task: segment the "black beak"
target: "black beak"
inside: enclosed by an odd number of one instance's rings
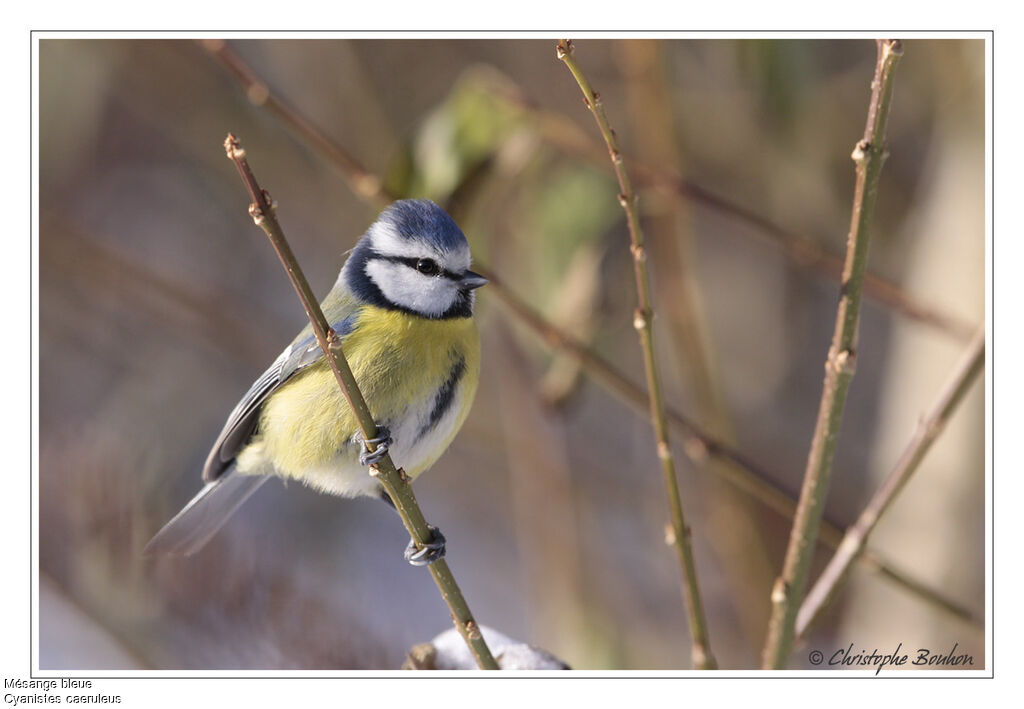
[[[486,278],[472,271],[466,270],[460,279],[460,283],[463,288],[467,290],[472,290],[485,285],[489,282]]]

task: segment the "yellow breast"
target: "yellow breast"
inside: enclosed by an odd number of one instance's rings
[[[396,311],[364,306],[351,332],[342,340],[342,348],[375,420],[390,426],[396,441],[391,451],[396,462],[413,478],[428,467],[443,453],[468,415],[478,381],[480,358],[479,337],[472,318],[430,320]],[[349,468],[336,471],[340,475],[367,474],[355,469],[355,446],[346,445],[357,431],[357,422],[326,361],[321,360],[286,383],[265,404],[249,458],[257,457],[272,464],[277,474],[306,480],[320,488],[344,488],[318,479],[331,473],[330,468]],[[438,431],[429,431],[430,415],[445,382],[451,380],[454,372],[459,374],[449,402],[451,410]],[[239,456],[240,470],[256,467],[244,454]],[[460,361],[464,371],[457,372]]]

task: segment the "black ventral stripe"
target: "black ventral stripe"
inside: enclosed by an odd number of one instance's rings
[[[417,437],[422,437],[434,428],[452,406],[457,387],[466,370],[465,358],[459,354],[446,380],[439,389],[435,397],[435,403],[428,420],[420,430]]]

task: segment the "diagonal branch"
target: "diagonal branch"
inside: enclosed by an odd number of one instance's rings
[[[302,137],[339,167],[353,192],[362,199],[374,202],[379,207],[386,206],[397,198],[386,191],[380,178],[369,170],[356,158],[321,133],[301,114],[290,107],[271,92],[269,88],[251,68],[220,39],[197,40],[200,45],[223,66],[243,88],[250,102],[265,109],[294,132]]]
[[[869,537],[882,515],[886,511],[917,469],[935,441],[943,431],[949,419],[983,368],[985,351],[985,333],[982,327],[975,336],[929,414],[919,422],[917,429],[894,467],[855,522],[847,531],[836,552],[802,604],[797,617],[796,633],[801,637],[816,619],[823,608],[831,602],[839,588],[846,580],[853,562],[863,553]]]
[[[877,40],[877,59],[865,133],[851,154],[856,166],[856,183],[848,242],[834,335],[825,366],[826,373],[816,426],[811,445],[801,495],[793,525],[782,573],[771,592],[772,614],[762,660],[762,669],[784,669],[791,651],[797,612],[804,593],[829,485],[832,465],[847,394],[855,370],[860,304],[870,236],[870,228],[885,151],[884,140],[892,94],[894,70],[902,54],[902,44],[897,40]]]
[[[327,321],[291,249],[275,216],[275,206],[267,192],[260,187],[247,162],[246,153],[235,136],[229,134],[225,142],[226,156],[235,164],[252,200],[249,210],[256,224],[264,230],[287,273],[302,303],[321,349],[359,423],[364,441],[370,441],[378,436],[377,426],[344,355],[340,338]],[[481,669],[499,669],[446,562],[442,559],[431,564],[428,568],[451,612],[451,617]],[[371,467],[370,474],[376,476],[393,502],[407,530],[418,547],[422,549],[433,537],[403,470],[396,468],[388,453],[381,460]]]
[[[653,341],[653,311],[643,233],[639,223],[636,195],[633,191],[613,132],[607,120],[599,96],[591,87],[575,59],[571,40],[559,40],[556,55],[566,64],[584,95],[584,102],[593,114],[607,146],[621,191],[619,200],[626,214],[638,296],[638,306],[634,315],[634,326],[638,333],[643,352],[650,405],[650,416],[656,439],[658,456],[661,462],[672,519],[672,542],[677,552],[684,576],[685,596],[692,638],[692,657],[694,666],[700,669],[715,669],[717,665],[710,647],[706,620],[698,582],[689,529],[685,520],[668,433],[668,428]]]

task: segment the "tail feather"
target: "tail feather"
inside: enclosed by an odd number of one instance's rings
[[[206,484],[196,496],[152,538],[143,551],[143,555],[170,554],[190,555],[200,550],[227,521],[230,517],[268,478],[261,475],[244,475],[232,468],[213,481]]]

